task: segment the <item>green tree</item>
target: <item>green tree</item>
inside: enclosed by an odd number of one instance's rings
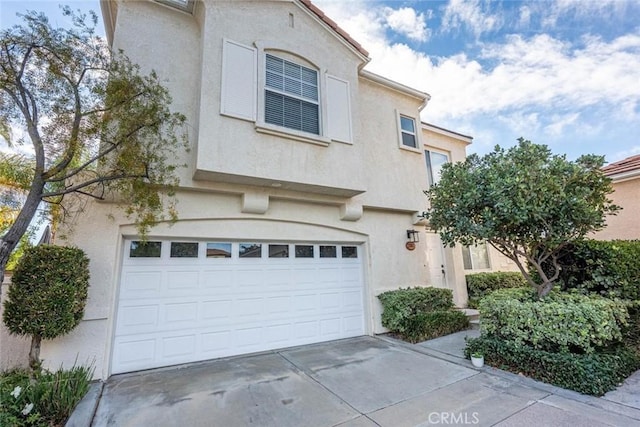
[[[0,32],[0,135],[11,144],[29,144],[32,155],[0,158],[0,183],[16,176],[28,177],[24,200],[15,216],[0,238],[0,274],[2,276],[9,256],[27,230],[41,202],[60,214],[70,207],[69,196],[121,200],[125,213],[135,221],[141,235],[145,235],[151,226],[164,219],[176,220],[173,189],[178,183],[175,161],[180,149],[188,149],[183,115],[170,111],[171,98],[154,73],[145,75],[120,52],[111,52],[105,41],[93,32],[98,18],[93,12],[88,16],[63,8],[64,13],[72,18],[73,25],[71,29],[54,28],[43,13],[32,12],[22,15],[23,23]],[[12,134],[24,135],[13,142]]]
[[[39,353],[42,339],[52,339],[69,332],[79,324],[83,316],[89,281],[88,259],[82,250],[76,248],[48,245],[42,245],[26,249],[17,265],[12,278],[12,285],[9,289],[8,298],[4,305],[3,320],[12,334],[32,336],[31,348],[29,355],[30,365],[33,371],[37,371],[40,365]]]
[[[430,198],[430,209],[425,213],[431,227],[439,233],[444,243],[450,246],[457,244],[470,245],[485,241],[516,263],[529,284],[535,288],[539,297],[545,296],[552,288],[560,272],[558,257],[562,249],[569,243],[605,227],[605,215],[614,214],[619,208],[606,197],[613,191],[609,179],[600,171],[605,159],[601,156],[585,155],[574,161],[567,160],[565,156],[553,155],[547,146],[534,144],[520,137],[518,144],[506,151],[498,146],[490,153],[482,157],[471,155],[463,162],[443,166],[440,182],[424,193]],[[528,263],[540,278],[532,277],[527,268]]]

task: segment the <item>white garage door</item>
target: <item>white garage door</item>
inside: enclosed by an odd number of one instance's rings
[[[149,241],[144,245],[136,241],[126,241],[119,295],[111,372],[118,373],[349,337],[364,335],[362,256],[360,246],[345,244],[300,244],[253,242],[229,242],[173,240],[169,241]]]

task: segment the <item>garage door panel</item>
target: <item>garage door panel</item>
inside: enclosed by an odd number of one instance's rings
[[[178,303],[169,303],[164,305],[164,323],[168,325],[172,324],[188,322],[195,323],[198,321],[198,302]]]
[[[140,369],[146,366],[153,367],[156,353],[156,338],[147,338],[145,339],[123,340],[116,339],[114,345],[115,349],[114,356],[114,364],[116,364],[124,369]]]
[[[330,336],[338,336],[341,331],[341,318],[337,317],[336,318],[326,319],[321,321],[320,326],[320,334],[325,337]]]
[[[209,289],[214,291],[221,290],[233,290],[235,281],[234,276],[234,269],[222,267],[218,269],[203,269],[201,275],[201,281],[203,289]]]
[[[347,334],[352,334],[355,336],[364,334],[364,324],[363,319],[361,315],[355,315],[350,316],[345,316],[343,319],[343,331]]]
[[[208,355],[212,353],[216,353],[216,355],[224,356],[227,349],[231,347],[231,338],[232,330],[224,330],[222,331],[206,332],[201,335],[202,343],[202,350],[205,355]]]
[[[220,319],[228,318],[231,314],[232,310],[233,300],[229,299],[222,299],[220,300],[208,300],[202,302],[202,320],[207,321],[209,320],[214,322]]]
[[[175,290],[182,292],[192,290],[197,290],[199,287],[199,272],[192,270],[174,270],[167,272],[166,283],[166,289],[170,291]]]
[[[125,270],[123,276],[121,288],[121,298],[127,299],[132,298],[144,298],[155,295],[159,292],[163,279],[163,274],[159,271],[143,271],[135,272]]]
[[[322,293],[320,296],[320,303],[322,309],[340,309],[341,305],[342,298],[339,292],[333,292],[331,293]]]
[[[263,277],[263,269],[253,269],[251,270],[242,270],[236,271],[235,282],[237,286],[242,288],[253,287],[259,288],[262,283]]]
[[[291,297],[287,295],[277,295],[266,298],[265,305],[267,314],[285,314],[291,312]]]
[[[192,354],[196,354],[196,342],[197,336],[194,334],[186,334],[183,335],[167,337],[162,339],[162,355],[164,358],[187,357]]]
[[[308,321],[300,321],[294,323],[294,337],[297,339],[309,339],[314,337],[318,335],[319,329],[319,322],[315,320],[310,320]]]
[[[362,306],[363,302],[363,297],[362,293],[359,289],[357,290],[344,292],[342,293],[343,305],[344,309],[350,309],[359,311]]]
[[[291,339],[291,323],[284,323],[282,324],[276,324],[269,326],[265,328],[265,337],[266,343],[286,345]]]
[[[289,245],[290,258],[268,258],[268,250],[263,242],[262,258],[238,258],[238,244],[234,242],[231,257],[207,258],[204,243],[199,243],[199,258],[171,258],[167,251],[171,242],[162,242],[162,258],[130,258],[126,250],[123,265],[111,371],[117,373],[318,342],[364,334],[363,288],[360,258],[340,258],[340,245],[328,253],[329,258],[321,258],[317,243],[314,249],[296,252],[293,244]],[[212,246],[211,254],[219,255]],[[315,258],[302,258],[311,253]]]
[[[159,307],[156,305],[133,305],[121,307],[117,326],[119,330],[127,330],[129,334],[135,334],[154,331],[158,327],[159,315]]]

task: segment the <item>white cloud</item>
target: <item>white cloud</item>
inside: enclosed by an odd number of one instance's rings
[[[423,13],[416,13],[415,9],[407,7],[404,7],[399,9],[385,8],[387,25],[394,31],[407,37],[412,40],[423,42],[426,42],[432,32],[427,28],[425,16]]]
[[[558,136],[562,134],[566,127],[574,125],[580,116],[580,113],[569,113],[571,114],[557,115],[552,115],[551,118],[552,123],[546,126],[545,127],[545,132],[553,136]]]
[[[524,135],[536,130],[541,126],[538,112],[530,112],[516,111],[512,113],[506,113],[498,116],[497,119],[508,127],[515,135]]]
[[[519,10],[519,16],[518,25],[521,27],[528,27],[531,21],[531,9],[527,6],[521,6]]]
[[[474,134],[478,144],[484,124],[473,122],[478,117],[510,129],[515,136],[528,136],[534,133],[554,139],[564,130],[584,130],[590,137],[610,126],[619,126],[621,122],[632,123],[639,120],[640,88],[640,30],[612,40],[589,36],[573,43],[544,34],[529,37],[513,35],[498,42],[481,44],[481,55],[475,58],[463,53],[447,57],[434,57],[403,44],[392,44],[385,36],[384,10],[365,2],[337,2],[322,0],[317,3],[330,16],[369,50],[372,61],[366,69],[432,94],[432,98],[423,113],[424,120]],[[474,8],[467,13],[467,22],[473,22],[480,12],[478,1],[470,2],[465,6],[458,1],[452,1],[451,5]],[[489,141],[497,139],[488,134]],[[601,123],[605,117],[610,123]]]
[[[614,16],[619,16],[624,13],[632,2],[628,2],[619,0],[601,0],[595,1],[573,0],[556,0],[550,3],[544,2],[538,3],[538,11],[541,15],[543,26],[550,28],[556,26],[559,19],[563,17],[575,17],[583,19],[592,16],[596,16],[600,19],[610,19]]]
[[[466,27],[478,37],[485,32],[496,30],[502,26],[503,19],[500,15],[488,13],[482,9],[480,0],[450,0],[446,7],[442,21],[443,31],[450,31],[459,29]]]

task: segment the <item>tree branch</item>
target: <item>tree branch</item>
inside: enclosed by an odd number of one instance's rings
[[[145,174],[123,174],[107,176],[103,176],[95,178],[91,180],[86,181],[80,184],[67,187],[63,190],[46,193],[43,193],[41,197],[46,198],[60,196],[74,192],[78,192],[78,190],[82,189],[94,184],[99,183],[104,183],[117,180],[124,179],[148,178],[148,173],[145,167]]]

